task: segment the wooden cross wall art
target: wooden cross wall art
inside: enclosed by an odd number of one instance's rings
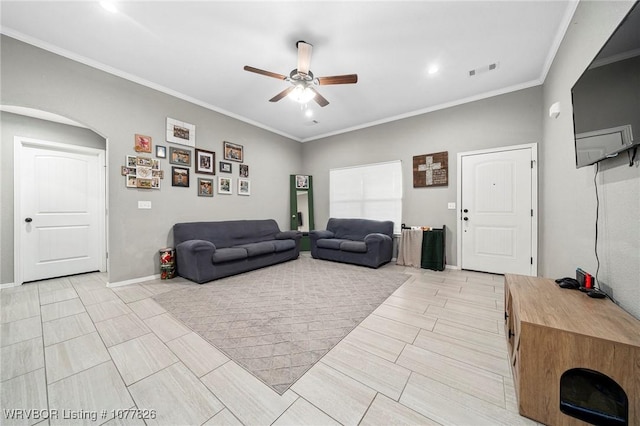
[[[416,156],[413,157],[413,188],[427,187],[448,186],[448,151]]]

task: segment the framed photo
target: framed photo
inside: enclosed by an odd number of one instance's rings
[[[195,148],[195,172],[198,173],[208,174],[215,175],[215,153],[210,151]]]
[[[167,117],[167,125],[166,140],[173,143],[195,147],[195,125],[180,121]]]
[[[152,137],[138,134],[135,134],[134,141],[134,149],[136,152],[151,153],[152,151]]]
[[[167,154],[166,153],[166,147],[164,146],[156,145],[155,154],[157,158],[166,158]]]
[[[152,179],[142,178],[137,178],[137,187],[139,188],[148,189],[152,189]]]
[[[309,176],[303,175],[296,175],[296,181],[295,179],[296,185],[296,189],[309,189]]]
[[[137,188],[137,179],[135,174],[131,174],[126,176],[126,187],[133,188]]]
[[[156,177],[152,177],[151,182],[151,189],[160,189],[160,179],[162,178]]]
[[[243,146],[241,145],[231,143],[225,141],[223,143],[224,159],[227,160],[239,162],[243,162]]]
[[[183,187],[189,187],[189,168],[187,168],[172,166],[172,186]]]
[[[213,179],[199,178],[197,179],[198,185],[198,196],[209,197],[213,197],[213,186],[214,182]]]
[[[134,167],[121,166],[121,175],[123,176],[127,176],[132,174],[135,175],[136,173],[136,168]]]
[[[244,164],[240,164],[239,167],[239,176],[242,178],[248,178],[249,176],[249,166]]]
[[[250,195],[250,179],[240,178],[238,180],[238,194],[241,195],[246,195],[246,196]]]
[[[220,172],[227,173],[231,173],[232,171],[232,163],[222,162],[223,161],[219,162],[219,166]]]
[[[141,157],[139,156],[134,158],[136,158],[136,166],[134,167],[152,167],[152,165],[153,163],[151,158],[149,157]]]
[[[185,166],[191,166],[191,150],[185,149],[170,147],[169,158],[169,163],[174,164]]]
[[[137,156],[131,155],[127,155],[126,158],[126,167],[133,168],[137,167]]]
[[[218,193],[221,194],[232,194],[232,178],[220,177],[218,179]]]

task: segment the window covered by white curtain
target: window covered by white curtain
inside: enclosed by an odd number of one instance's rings
[[[394,233],[400,233],[400,229],[402,217],[402,200],[403,192],[401,160],[334,169],[330,169],[330,217],[341,218],[361,218],[379,220],[392,220],[394,224]]]

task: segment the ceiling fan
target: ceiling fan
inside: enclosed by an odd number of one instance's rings
[[[314,87],[320,85],[351,84],[357,83],[358,78],[356,74],[352,74],[322,77],[315,77],[309,68],[311,59],[312,45],[303,41],[298,41],[296,45],[298,52],[297,68],[291,71],[288,76],[264,70],[249,66],[244,66],[244,70],[251,72],[286,81],[292,83],[292,86],[279,93],[269,100],[271,102],[276,102],[288,95],[292,96],[296,100],[301,103],[306,103],[312,99],[322,107],[324,107],[330,103]]]

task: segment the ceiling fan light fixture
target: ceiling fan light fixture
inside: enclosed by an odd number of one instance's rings
[[[303,85],[296,85],[293,91],[290,92],[288,96],[295,101],[302,104],[306,104],[314,98],[316,94],[312,89]]]

